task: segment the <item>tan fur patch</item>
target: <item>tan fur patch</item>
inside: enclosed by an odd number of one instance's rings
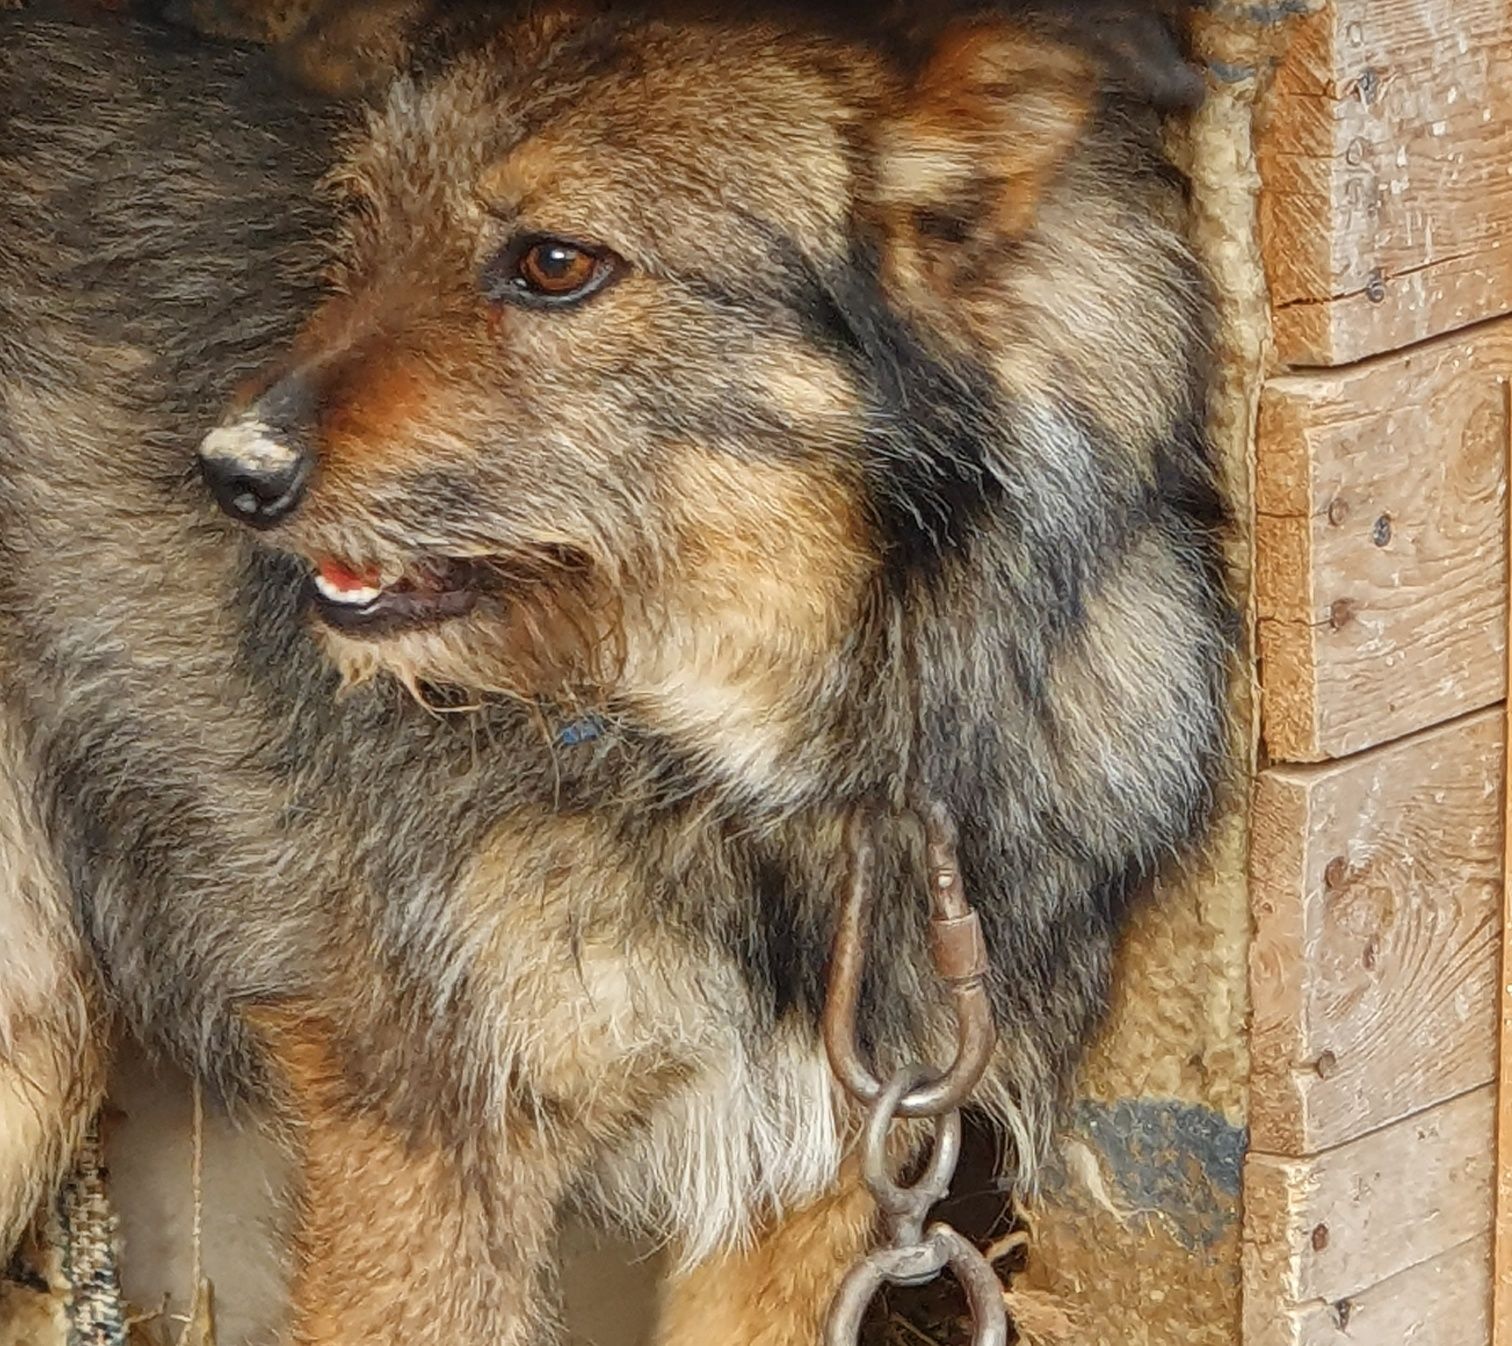
[[[1089,63],[1071,49],[1010,25],[966,25],[944,40],[914,88],[907,112],[885,128],[879,193],[889,210],[894,249],[890,259],[894,282],[906,290],[926,285],[955,290],[960,248],[1010,242],[1028,233],[1049,182],[1075,145],[1091,112]]]
[[[407,462],[424,467],[405,431],[426,409],[433,393],[425,370],[401,353],[376,342],[345,365],[324,390],[324,406],[320,419],[322,471],[339,479],[347,470],[374,470]]]
[[[476,987],[499,1029],[489,1045],[505,1076],[522,1082],[560,1124],[582,1129],[608,1145],[582,1193],[631,1227],[659,1232],[692,1261],[750,1240],[754,1221],[811,1200],[832,1179],[844,1148],[841,1109],[821,1047],[795,1033],[757,1044],[741,1030],[753,1014],[738,966],[713,956],[692,967],[640,927],[638,856],[578,819],[522,818],[495,831],[465,885],[472,925],[486,946]]]
[[[449,1149],[387,1122],[378,1109],[362,1109],[340,1063],[343,1049],[329,1025],[289,1007],[257,1010],[252,1017],[281,1072],[297,1171],[298,1222],[292,1274],[289,1340],[295,1346],[448,1346],[486,1338],[503,1346],[526,1346],[536,1340],[541,1322],[525,1307],[534,1291],[540,1261],[555,1230],[555,1210],[574,1148],[565,1135],[549,1146],[532,1127],[502,1122],[505,1177],[496,1175],[497,1162]],[[500,1217],[509,1223],[508,1247],[493,1232]]]
[[[743,1346],[808,1346],[821,1340],[826,1311],[842,1279],[868,1247],[877,1220],[876,1206],[859,1179],[858,1163],[848,1160],[834,1189],[810,1205],[763,1229],[750,1248],[710,1259],[693,1271],[670,1277],[664,1287],[656,1346],[705,1346],[714,1342]]]
[[[82,948],[71,924],[67,891],[33,812],[34,804],[16,791],[24,775],[0,728],[0,985],[0,1255],[9,1250],[63,1172],[98,1107],[103,1089],[103,1049]]]
[[[712,752],[735,778],[758,781],[775,794],[804,784],[792,758],[804,719],[798,711],[818,693],[835,647],[853,626],[877,562],[867,546],[854,486],[802,468],[741,461],[691,450],[680,456],[673,478],[681,517],[681,567],[654,596],[659,612],[642,633],[631,624],[621,684],[628,699],[678,740]]]

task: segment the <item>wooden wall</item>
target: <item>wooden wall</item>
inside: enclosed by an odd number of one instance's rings
[[[1501,900],[1506,667],[1508,381],[1512,369],[1512,201],[1512,0],[1336,0],[1301,24],[1281,63],[1259,142],[1261,240],[1271,292],[1275,369],[1261,396],[1256,457],[1256,588],[1263,763],[1252,806],[1250,994],[1253,1008],[1249,1151],[1245,1163],[1244,1346],[1489,1346]]]

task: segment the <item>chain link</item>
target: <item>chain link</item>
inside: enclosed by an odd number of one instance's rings
[[[886,1239],[851,1270],[837,1292],[826,1324],[824,1346],[856,1346],[866,1309],[883,1285],[914,1286],[929,1282],[949,1267],[966,1294],[973,1325],[972,1346],[1007,1346],[1007,1319],[1001,1283],[985,1257],[961,1234],[943,1221],[925,1227],[929,1212],[946,1195],[960,1155],[961,1108],[986,1071],[997,1038],[985,982],[988,964],[980,923],[966,899],[959,872],[956,829],[944,807],[934,803],[924,819],[929,860],[932,952],[935,969],[954,999],[957,1033],[956,1058],[943,1074],[914,1063],[897,1070],[884,1085],[861,1057],[856,1035],[856,1020],[874,902],[875,845],[869,821],[858,815],[851,820],[848,837],[851,860],[850,883],[834,945],[823,1032],[832,1068],[846,1090],[868,1109],[861,1142],[862,1176],[882,1215]],[[935,1127],[929,1160],[920,1179],[907,1187],[892,1177],[889,1138],[894,1121],[904,1118],[930,1118]]]

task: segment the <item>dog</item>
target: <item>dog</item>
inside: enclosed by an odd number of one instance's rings
[[[670,1244],[679,1262],[664,1292],[662,1342],[792,1346],[815,1340],[829,1297],[874,1230],[852,1149],[859,1116],[830,1077],[819,1025],[853,818],[876,821],[877,915],[860,1009],[863,1046],[880,1070],[952,1055],[950,1004],[930,972],[920,808],[938,802],[958,825],[961,875],[984,920],[1000,1041],[976,1102],[1004,1133],[1014,1183],[1031,1188],[1066,1080],[1104,1008],[1118,930],[1159,869],[1201,842],[1226,768],[1225,696],[1237,624],[1222,564],[1226,514],[1204,425],[1212,368],[1209,290],[1183,239],[1183,184],[1160,152],[1160,112],[1182,77],[1134,78],[1070,7],[960,6],[905,25],[845,12],[507,6],[427,42],[395,39],[394,72],[357,109],[279,83],[262,55],[42,2],[0,24],[0,744],[3,748],[0,1052],[2,1234],[48,1189],[99,1098],[108,1031],[119,1024],[282,1139],[294,1169],[290,1343],[536,1343],[553,1331],[552,1243],[561,1210],[577,1202]]]

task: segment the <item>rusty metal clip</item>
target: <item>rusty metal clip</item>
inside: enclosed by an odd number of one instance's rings
[[[861,1145],[862,1176],[881,1212],[888,1239],[850,1271],[838,1290],[826,1324],[824,1346],[856,1346],[866,1309],[882,1285],[922,1285],[949,1267],[966,1293],[973,1323],[973,1346],[1007,1346],[1007,1315],[1000,1281],[985,1257],[957,1231],[942,1222],[925,1227],[929,1211],[946,1195],[960,1155],[961,1107],[987,1070],[997,1037],[986,986],[987,954],[979,920],[966,901],[957,859],[955,826],[943,806],[932,804],[924,817],[930,872],[932,957],[955,1002],[958,1028],[955,1060],[942,1075],[916,1064],[902,1067],[883,1086],[861,1058],[856,1039],[856,1018],[874,900],[875,844],[867,821],[853,816],[848,833],[853,868],[834,946],[823,1034],[833,1071],[846,1089],[868,1107]],[[888,1138],[893,1122],[902,1118],[935,1118],[934,1144],[924,1174],[911,1186],[899,1185],[889,1170]]]
[[[957,1032],[956,1056],[947,1070],[908,1092],[896,1115],[909,1118],[942,1116],[965,1103],[987,1069],[997,1039],[986,983],[988,960],[979,918],[966,901],[957,859],[957,832],[944,806],[932,803],[924,820],[930,872],[931,934],[933,964],[955,1001]],[[858,1053],[856,1019],[874,904],[875,845],[868,821],[858,813],[850,819],[848,840],[852,858],[849,889],[834,944],[823,1026],[824,1039],[832,1070],[849,1093],[869,1105],[877,1100],[884,1087]]]

